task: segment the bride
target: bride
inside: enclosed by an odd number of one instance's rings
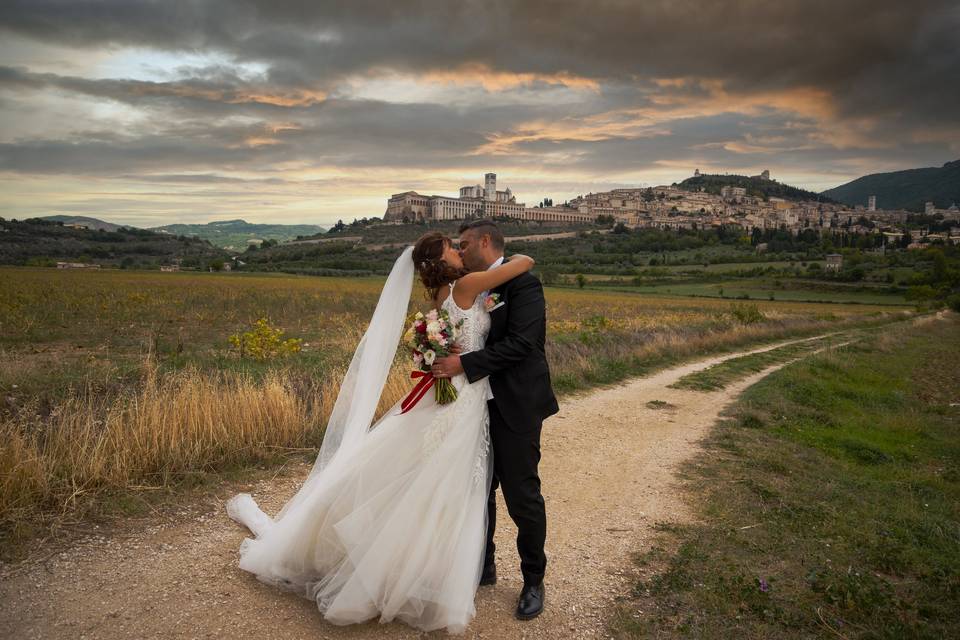
[[[378,616],[381,623],[398,619],[424,631],[445,628],[454,633],[462,632],[475,614],[474,598],[483,565],[487,506],[492,467],[488,431],[487,378],[470,385],[462,374],[451,379],[459,394],[456,402],[438,406],[430,392],[408,412],[400,415],[398,403],[375,424],[370,426],[403,329],[415,270],[436,306],[448,311],[452,322],[464,321],[458,346],[465,353],[482,348],[491,324],[483,303],[485,292],[533,268],[533,259],[519,255],[490,271],[466,273],[460,256],[448,237],[432,231],[403,251],[390,273],[366,333],[358,345],[336,401],[315,466],[297,494],[271,520],[246,493],[228,501],[227,513],[254,533],[240,545],[240,567],[266,582],[313,599],[326,620],[339,625],[362,622]]]

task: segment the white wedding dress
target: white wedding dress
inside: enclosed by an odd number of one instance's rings
[[[245,539],[240,550],[240,567],[268,583],[292,590],[314,600],[327,621],[339,625],[357,623],[378,617],[381,623],[397,619],[423,630],[446,629],[455,634],[463,631],[475,614],[474,599],[482,567],[486,525],[486,506],[492,467],[488,432],[487,379],[470,385],[462,374],[453,378],[459,399],[449,405],[437,405],[432,389],[409,413],[399,415],[399,403],[372,427],[368,427],[347,447],[349,435],[337,434],[344,440],[273,520],[264,514],[248,494],[237,495],[226,505],[230,516],[250,529],[257,537]],[[469,311],[458,308],[453,301],[452,291],[443,304],[453,321],[464,320],[460,344],[465,353],[483,347],[491,322],[479,296]],[[378,356],[392,362],[393,350]],[[338,404],[350,390],[342,388]]]

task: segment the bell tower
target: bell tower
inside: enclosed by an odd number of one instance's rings
[[[496,201],[496,173],[485,173],[485,191],[484,198],[488,201]]]

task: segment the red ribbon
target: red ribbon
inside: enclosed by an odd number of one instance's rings
[[[421,378],[417,384],[404,400],[401,404],[401,415],[413,408],[423,397],[436,381],[431,372],[415,371],[411,371],[411,379]]]

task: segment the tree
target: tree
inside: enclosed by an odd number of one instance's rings
[[[585,284],[586,284],[586,280],[585,276],[581,273],[576,275],[576,282],[577,286],[581,289],[584,288]]]
[[[933,259],[932,281],[936,284],[944,282],[947,280],[948,270],[947,260],[944,254],[941,250],[933,250],[931,252]]]
[[[553,268],[545,267],[547,268],[538,268],[537,270],[539,273],[542,284],[547,285],[556,285],[559,281],[559,273]]]
[[[951,295],[947,297],[946,302],[949,308],[956,312],[960,313],[960,293],[956,293]]]

